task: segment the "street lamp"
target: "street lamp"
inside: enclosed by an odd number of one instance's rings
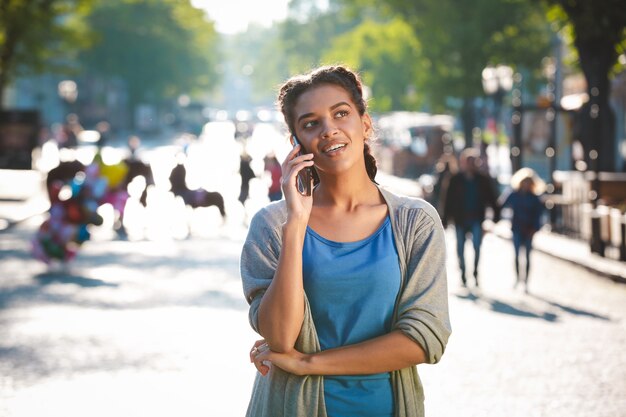
[[[505,94],[509,92],[513,86],[513,69],[505,65],[499,65],[497,66],[488,66],[483,69],[482,74],[482,84],[485,94],[493,99],[494,106],[495,136],[494,140],[496,159],[496,176],[499,176],[500,157],[499,129],[499,125],[501,121],[502,104]]]

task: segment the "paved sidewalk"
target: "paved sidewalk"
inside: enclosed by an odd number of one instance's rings
[[[49,206],[49,201],[45,189],[45,177],[41,172],[33,170],[0,170],[0,232],[5,229],[48,210]]]
[[[592,272],[609,278],[617,282],[626,283],[626,262],[622,262],[613,259],[607,258],[591,252],[589,243],[582,240],[572,238],[545,230],[539,230],[533,239],[533,247],[537,250],[556,258],[578,265]],[[505,220],[501,220],[491,231],[500,237],[511,239],[510,223]]]

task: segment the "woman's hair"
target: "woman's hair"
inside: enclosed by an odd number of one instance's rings
[[[344,89],[350,96],[361,116],[365,114],[367,110],[367,103],[363,95],[362,83],[357,73],[344,66],[323,66],[313,70],[309,73],[295,76],[286,81],[280,88],[277,101],[278,106],[283,115],[290,132],[295,135],[295,117],[294,110],[296,102],[302,94],[311,89],[326,84],[336,85]],[[371,153],[370,147],[366,140],[364,144],[364,149],[365,165],[368,176],[374,183],[377,170],[376,160]],[[315,184],[319,183],[319,178],[315,170],[312,170]]]

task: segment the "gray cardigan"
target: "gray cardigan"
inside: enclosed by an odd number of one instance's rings
[[[388,206],[395,240],[398,252],[402,281],[394,312],[393,329],[401,331],[425,349],[427,364],[439,362],[452,329],[449,320],[446,268],[446,248],[443,228],[436,210],[424,200],[397,195],[383,188],[379,189]],[[242,252],[240,266],[244,294],[250,306],[249,321],[254,330],[258,332],[258,311],[263,294],[270,284],[277,267],[282,240],[282,225],[286,220],[287,211],[285,200],[267,206],[254,215]],[[268,375],[264,377],[257,373],[247,413],[247,417],[327,417],[324,401],[323,386],[323,377],[315,375],[297,376],[283,371],[277,367],[272,367]],[[424,417],[424,392],[415,366],[391,372],[397,417]],[[320,347],[309,304],[305,293],[305,312],[302,327],[295,346],[298,351],[305,353],[320,352]]]

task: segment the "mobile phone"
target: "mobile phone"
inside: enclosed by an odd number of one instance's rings
[[[311,180],[312,173],[310,167],[306,167],[299,171],[297,177],[296,185],[299,193],[306,196],[310,196],[312,191]],[[294,134],[292,136],[294,147],[300,144],[301,146],[297,156],[299,156],[305,153],[303,148]]]

